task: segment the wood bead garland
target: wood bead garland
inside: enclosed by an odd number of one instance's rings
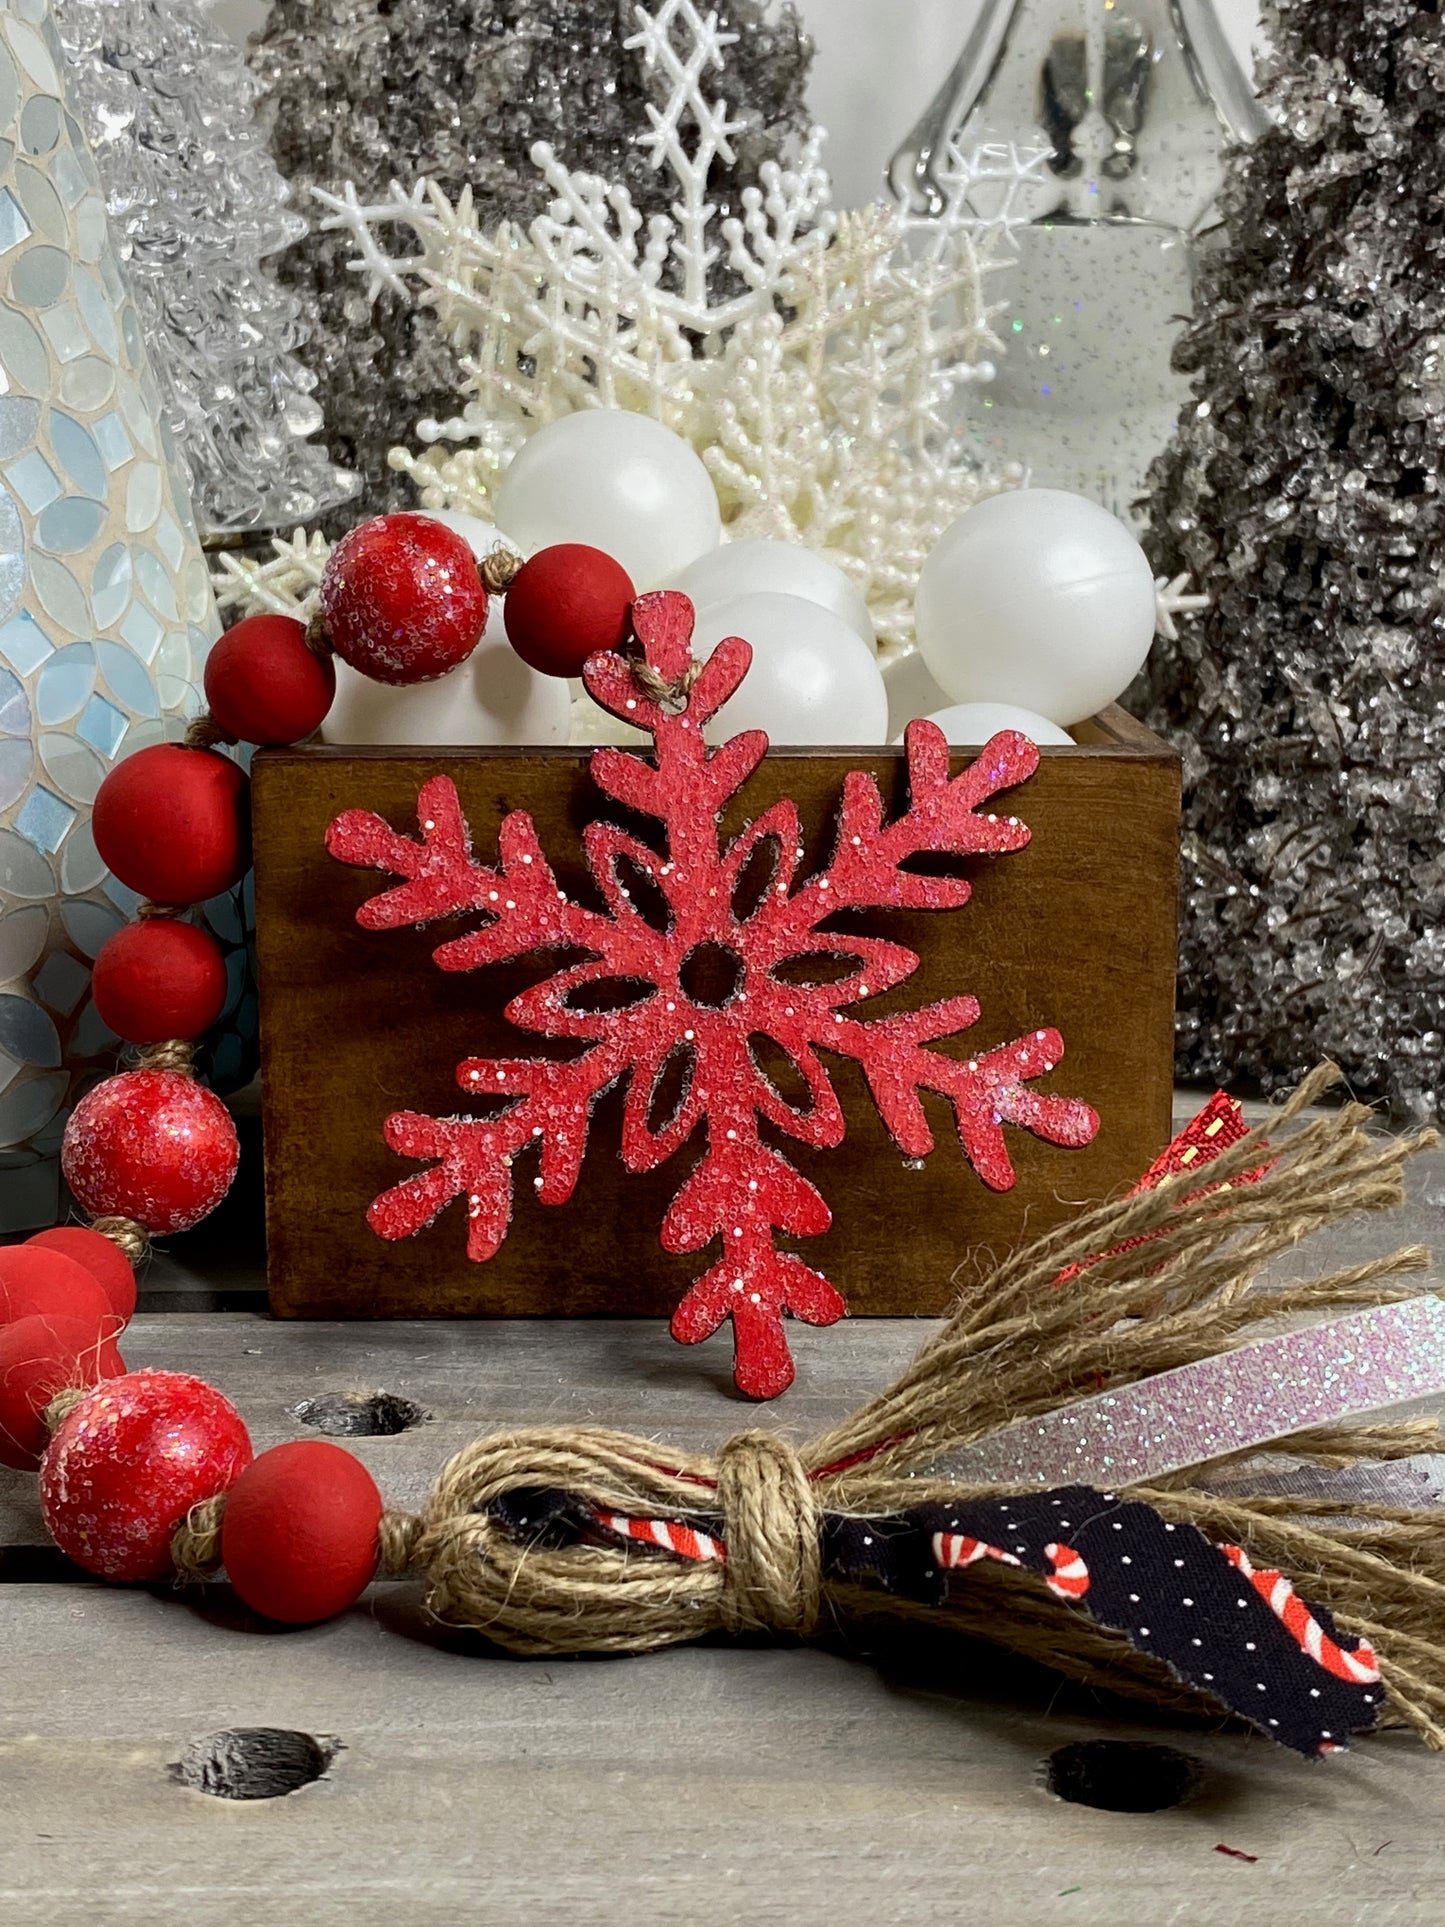
[[[488,594],[469,544],[453,530],[421,514],[396,514],[373,518],[344,535],[327,561],[320,587],[321,613],[329,643],[349,665],[382,683],[407,684],[441,677],[464,661],[478,644],[487,621]]]
[[[241,881],[250,863],[249,778],[230,757],[216,751],[163,742],[135,752],[114,767],[100,785],[93,808],[92,831],[100,858],[121,882],[145,898],[167,905],[189,905],[221,894]]]
[[[113,1313],[122,1325],[132,1317],[136,1303],[136,1282],[133,1266],[114,1240],[94,1229],[75,1225],[53,1227],[32,1235],[26,1242],[26,1247],[58,1251],[88,1270],[105,1291]]]
[[[322,724],[335,694],[335,668],[329,658],[308,646],[305,625],[293,618],[272,614],[257,614],[238,622],[213,645],[204,669],[204,689],[212,720],[234,740],[261,746],[291,744],[311,736]]]
[[[588,657],[600,651],[619,649],[629,634],[634,587],[624,568],[601,550],[571,542],[541,550],[522,565],[507,593],[503,612],[508,640],[521,659],[543,674],[562,677],[579,677]]]
[[[246,1605],[273,1621],[297,1625],[331,1618],[351,1605],[373,1580],[378,1562],[378,1532],[384,1505],[370,1472],[353,1454],[323,1439],[285,1443],[259,1455],[227,1493],[218,1549],[228,1578]]]
[[[162,1069],[141,1069],[121,1073],[94,1087],[77,1104],[66,1127],[61,1158],[65,1178],[80,1205],[94,1216],[112,1215],[137,1221],[152,1235],[166,1235],[189,1229],[217,1207],[231,1184],[239,1158],[239,1143],[232,1118],[222,1101],[185,1071]]]
[[[120,929],[102,946],[92,970],[92,993],[98,1015],[124,1042],[143,1047],[168,1040],[198,1038],[216,1022],[224,1006],[227,989],[226,960],[215,938],[199,926],[170,918],[155,918]]]
[[[119,1328],[108,1293],[91,1271],[62,1251],[21,1244],[0,1250],[0,1326],[34,1315],[77,1317],[114,1331]]]
[[[56,1314],[34,1314],[0,1326],[0,1464],[21,1470],[36,1470],[51,1435],[45,1413],[56,1395],[72,1387],[84,1388],[125,1373],[126,1365],[111,1333],[112,1322]]]
[[[87,1393],[66,1412],[45,1451],[40,1470],[40,1497],[45,1523],[60,1550],[88,1571],[118,1581],[158,1580],[172,1573],[171,1540],[193,1507],[227,1489],[253,1459],[246,1426],[231,1402],[205,1382],[188,1374],[147,1369],[106,1381]]]

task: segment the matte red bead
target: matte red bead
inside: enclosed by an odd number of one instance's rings
[[[261,745],[291,744],[311,736],[326,717],[335,693],[335,665],[306,646],[306,626],[298,620],[277,614],[256,614],[237,623],[212,646],[204,669],[204,688],[210,715],[223,730],[243,742]]]
[[[40,1498],[45,1525],[62,1551],[83,1568],[113,1581],[156,1580],[172,1572],[171,1540],[193,1506],[229,1488],[252,1459],[250,1438],[235,1406],[213,1387],[188,1374],[144,1369],[101,1383],[67,1414],[43,1455],[40,1472]]]
[[[158,903],[183,905],[205,901],[235,886],[250,866],[249,778],[234,760],[214,751],[164,742],[135,752],[114,767],[99,786],[92,812],[92,832],[101,860],[125,886]]]
[[[171,918],[154,918],[119,930],[101,947],[92,971],[92,994],[97,1012],[104,1023],[127,1043],[145,1045],[173,1039],[195,1040],[220,1017],[228,991],[225,958],[214,937],[201,927]]]
[[[222,1526],[221,1551],[227,1576],[246,1605],[279,1623],[303,1624],[332,1617],[350,1606],[373,1580],[378,1560],[378,1529],[384,1502],[370,1473],[353,1454],[324,1440],[285,1443],[261,1454],[229,1490]]]
[[[125,1372],[126,1367],[114,1340],[95,1320],[42,1314],[29,1316],[0,1329],[0,1464],[21,1470],[36,1470],[50,1437],[43,1415],[56,1394],[67,1389],[88,1387]]]
[[[623,567],[601,550],[582,544],[559,544],[540,551],[525,563],[506,592],[503,617],[509,642],[518,655],[538,672],[561,677],[578,677],[587,658],[598,651],[617,649],[629,634],[634,587]]]
[[[125,1321],[116,1319],[108,1293],[90,1270],[62,1252],[23,1244],[0,1249],[0,1325],[39,1314],[83,1318],[116,1332]]]
[[[367,521],[343,536],[327,561],[320,587],[320,606],[327,634],[337,654],[359,672],[384,684],[411,684],[435,679],[455,668],[473,652],[487,624],[488,597],[471,546],[450,528],[419,514],[393,514]]]
[[[61,1153],[62,1171],[79,1204],[93,1216],[117,1215],[135,1219],[156,1236],[187,1230],[220,1204],[234,1176],[239,1156],[237,1134],[228,1110],[212,1092],[185,1073],[167,1070],[136,1070],[118,1074],[93,1087],[76,1106],[66,1126]]]
[[[68,1225],[41,1231],[25,1241],[26,1248],[55,1250],[88,1270],[105,1291],[113,1312],[122,1323],[128,1322],[134,1312],[136,1303],[136,1282],[134,1270],[128,1258],[111,1239],[87,1227]]]

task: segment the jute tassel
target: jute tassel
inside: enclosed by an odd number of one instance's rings
[[[1271,1257],[1354,1211],[1388,1209],[1403,1201],[1402,1166],[1435,1135],[1393,1138],[1367,1132],[1371,1113],[1357,1104],[1303,1118],[1339,1075],[1328,1065],[1312,1074],[1275,1116],[1208,1166],[1206,1192],[1196,1174],[1096,1207],[1010,1256],[957,1309],[893,1385],[840,1425],[799,1449],[761,1430],[736,1436],[713,1458],[597,1427],[530,1427],[481,1438],[449,1461],[419,1517],[388,1514],[383,1535],[389,1565],[425,1573],[432,1612],[524,1654],[642,1651],[729,1628],[807,1634],[832,1617],[923,1613],[1095,1683],[1169,1703],[1199,1702],[1154,1661],[1053,1599],[1026,1573],[972,1569],[941,1611],[824,1577],[818,1546],[822,1513],[879,1518],[930,1500],[997,1495],[1022,1488],[945,1485],[923,1474],[930,1462],[1017,1419],[1229,1349],[1281,1317],[1371,1306],[1418,1295],[1404,1277],[1428,1263],[1417,1246],[1301,1282],[1255,1287]],[[1435,1747],[1445,1745],[1445,1514],[1329,1500],[1329,1520],[1314,1501],[1204,1490],[1188,1472],[1124,1492],[1292,1574],[1301,1591],[1378,1648],[1392,1718],[1410,1723]],[[721,1514],[726,1563],[690,1563],[644,1548],[525,1540],[489,1510],[511,1492],[551,1490],[607,1512],[651,1518]],[[1277,1448],[1336,1465],[1433,1449],[1434,1426],[1369,1423],[1290,1439]]]

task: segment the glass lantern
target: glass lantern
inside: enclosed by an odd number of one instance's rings
[[[1149,463],[1171,435],[1188,382],[1169,367],[1172,347],[1191,309],[1191,242],[1211,221],[1225,143],[1251,139],[1268,124],[1228,46],[1210,0],[988,0],[951,74],[889,167],[894,193],[921,210],[940,205],[937,177],[952,150],[966,153],[988,142],[1048,154],[1013,209],[1026,218],[1014,232],[1018,253],[1008,272],[1001,328],[1006,347],[993,383],[974,394],[961,432],[982,463],[1022,462],[1034,484],[1079,491],[1132,521]]]

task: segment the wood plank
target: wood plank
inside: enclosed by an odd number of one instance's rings
[[[710,1646],[621,1661],[517,1662],[432,1631],[417,1614],[414,1588],[389,1586],[330,1626],[272,1633],[148,1593],[17,1587],[4,1593],[0,1670],[0,1913],[9,1927],[92,1921],[111,1927],[350,1927],[383,1919],[411,1927],[455,1927],[456,1922],[794,1927],[910,1927],[985,1910],[991,1923],[1217,1924],[1272,1918],[1326,1927],[1437,1922],[1439,1840],[1445,1821],[1445,1769],[1404,1735],[1390,1735],[1313,1765],[1251,1737],[1141,1718],[959,1645],[875,1643],[866,1651]],[[283,1799],[241,1806],[179,1789],[165,1771],[190,1739],[233,1724],[290,1726],[345,1742],[327,1778]],[[1114,1814],[1055,1801],[1039,1784],[1044,1757],[1071,1739],[1171,1742],[1204,1763],[1204,1785],[1193,1803],[1155,1814]]]
[[[693,1156],[690,1150],[648,1175],[626,1175],[620,1161],[621,1087],[597,1103],[580,1185],[563,1210],[536,1202],[531,1157],[519,1157],[514,1219],[502,1249],[484,1265],[466,1260],[462,1199],[415,1239],[387,1245],[366,1226],[366,1205],[417,1168],[386,1149],[381,1126],[398,1109],[451,1117],[461,1108],[455,1073],[462,1058],[546,1051],[505,1021],[503,1003],[556,968],[536,957],[459,975],[435,969],[436,929],[362,932],[354,911],[384,884],[326,856],[325,829],[343,807],[367,807],[413,835],[420,784],[440,772],[455,780],[482,859],[493,860],[498,821],[510,809],[529,810],[561,884],[576,901],[601,906],[580,859],[580,830],[597,816],[628,818],[591,785],[584,752],[346,750],[310,748],[262,751],[254,767],[257,930],[266,1111],[270,1286],[274,1310],[291,1316],[666,1314],[716,1254],[664,1255],[657,1230]],[[925,1099],[939,1147],[926,1161],[904,1160],[878,1117],[857,1064],[829,1062],[850,1130],[835,1152],[788,1146],[789,1156],[830,1202],[836,1221],[807,1251],[861,1314],[942,1311],[960,1249],[1011,1243],[1025,1223],[1039,1229],[1136,1176],[1167,1137],[1172,1060],[1179,773],[1174,753],[1153,739],[1050,751],[1017,799],[1034,841],[1004,861],[973,859],[962,867],[980,880],[973,902],[961,913],[848,913],[849,929],[903,942],[923,959],[916,976],[866,1005],[874,1016],[970,991],[984,1006],[977,1028],[939,1048],[961,1056],[1052,1025],[1062,1031],[1068,1056],[1043,1085],[1088,1098],[1105,1122],[1092,1145],[1069,1152],[1011,1130],[1017,1188],[991,1194],[962,1160],[946,1102]],[[899,751],[771,753],[723,819],[728,838],[777,799],[795,797],[803,817],[804,875],[826,862],[842,771],[856,767],[876,777],[891,814],[903,807],[907,768]],[[649,818],[626,826],[655,839]]]

